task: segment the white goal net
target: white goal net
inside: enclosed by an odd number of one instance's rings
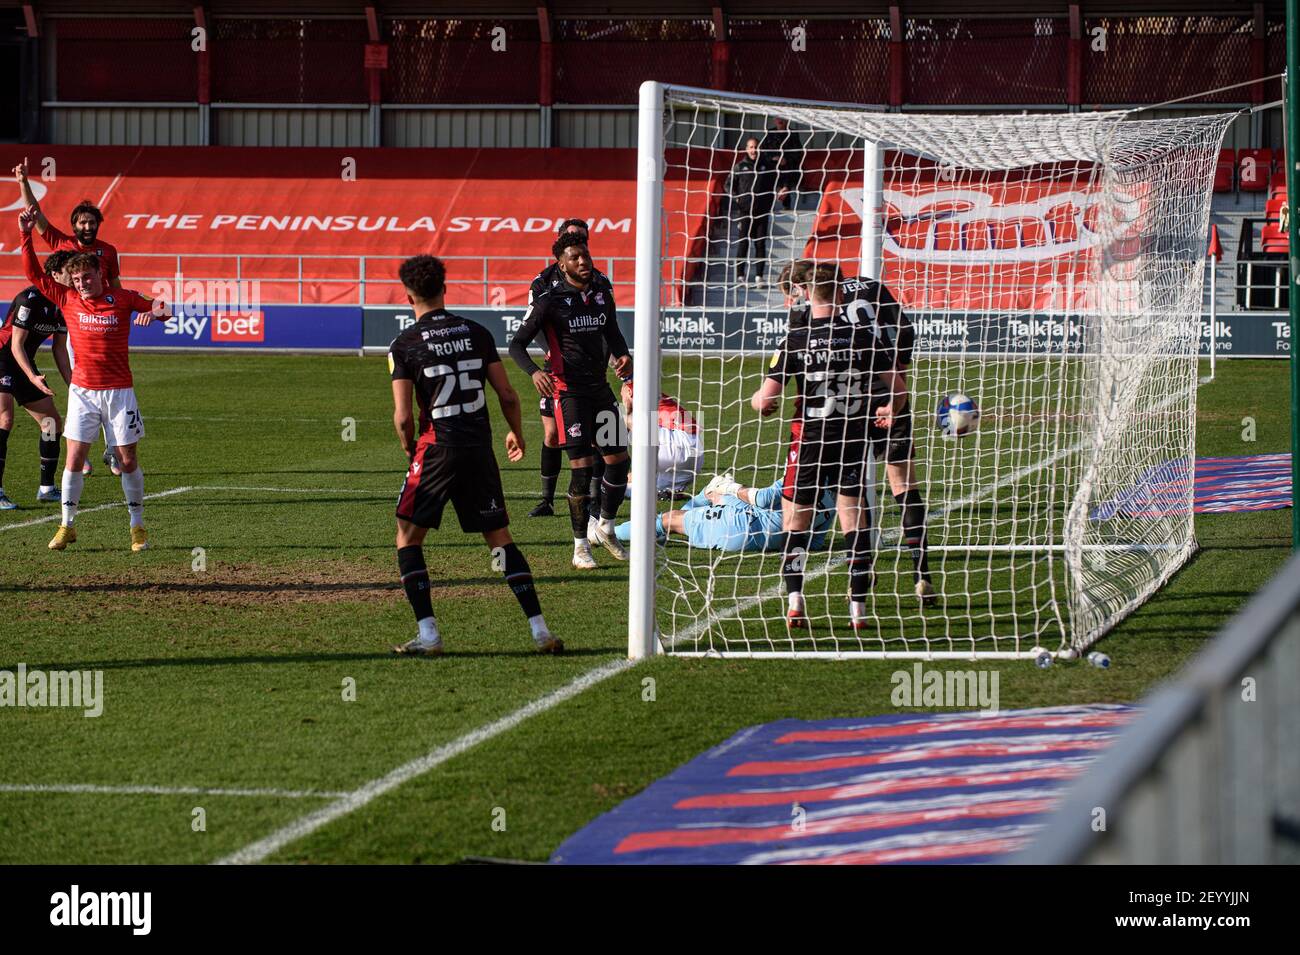
[[[1159,588],[1191,555],[1196,372],[1209,209],[1215,160],[1231,114],[1152,120],[1121,112],[1026,115],[920,115],[765,99],[647,84],[642,99],[636,350],[638,396],[657,384],[697,421],[704,466],[678,481],[689,499],[651,503],[633,499],[632,651],[652,624],[666,652],[723,655],[1005,657],[1086,649]],[[797,280],[789,295],[779,283],[784,269],[803,276],[811,263],[835,265],[844,279],[875,278],[901,306],[902,321],[876,298],[861,317],[885,327],[884,342],[912,335],[910,363],[900,350],[907,405],[872,455],[874,581],[855,626],[850,616],[847,536],[831,510],[816,513],[802,583],[806,627],[788,627],[781,498],[798,418],[794,384],[784,388],[777,412],[764,418],[750,404],[793,323],[810,322]],[[943,433],[960,422],[939,416],[947,398],[966,395],[979,410],[978,425],[959,438]],[[633,427],[634,457],[648,458],[652,411],[636,405],[648,427]],[[713,474],[730,477],[718,494],[702,495]]]

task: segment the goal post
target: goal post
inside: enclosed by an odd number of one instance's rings
[[[634,349],[637,395],[672,395],[697,421],[704,463],[685,490],[698,496],[714,474],[746,492],[662,504],[634,489],[656,486],[658,410],[651,401],[634,401],[629,657],[657,653],[786,658],[1006,658],[1082,652],[1155,592],[1193,553],[1194,418],[1201,300],[1214,161],[1233,113],[1149,121],[1121,111],[1007,116],[886,113],[878,107],[775,99],[647,82],[640,94]],[[802,414],[788,388],[777,413],[764,419],[749,404],[797,313],[776,283],[783,268],[809,262],[837,265],[848,289],[882,280],[916,333],[912,360],[903,367],[910,427],[872,445],[874,580],[867,621],[849,619],[845,537],[832,514],[819,511],[804,576],[810,629],[787,630],[779,495]],[[944,408],[963,395],[977,408],[978,427],[956,426]],[[877,299],[854,313],[882,335],[891,314]],[[851,382],[840,395],[854,408],[869,406]],[[657,536],[656,517],[671,509],[671,531]],[[760,141],[759,158],[747,159],[750,138]]]
[[[663,142],[664,89],[661,83],[646,81],[640,86],[638,122],[636,272],[633,343],[635,383],[641,395],[658,395],[660,386],[660,273],[662,258]],[[654,655],[658,647],[654,587],[656,551],[655,530],[656,495],[635,492],[630,503],[632,531],[630,577],[629,602],[628,657],[635,660]],[[633,403],[631,432],[632,484],[637,489],[655,488],[658,453],[657,405],[647,400]]]

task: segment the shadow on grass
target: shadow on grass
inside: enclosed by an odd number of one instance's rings
[[[285,581],[267,582],[211,581],[202,583],[182,581],[112,581],[84,584],[0,585],[0,593],[66,593],[77,594],[129,593],[145,590],[156,592],[180,594],[264,593],[271,594],[282,593],[401,592],[401,585],[396,580],[379,582],[304,582]],[[495,576],[453,579],[433,578],[433,593],[436,598],[438,590],[467,587],[491,588],[493,596],[499,590],[504,593],[503,578]],[[534,577],[535,583],[546,584],[572,583],[574,578],[568,576]]]
[[[441,662],[453,662],[459,659],[518,659],[535,658],[542,661],[550,658],[531,649],[523,638],[519,649],[503,650],[483,650],[461,649],[456,636],[447,637],[447,651],[442,657],[399,657],[387,646],[372,653],[360,652],[325,653],[319,652],[296,654],[202,657],[150,658],[143,659],[23,662],[28,672],[39,670],[120,670],[187,667],[337,663],[389,660],[395,665],[436,666]],[[621,656],[627,651],[621,647],[584,647],[567,649],[560,658],[609,658]],[[0,669],[14,671],[19,664],[0,662]]]

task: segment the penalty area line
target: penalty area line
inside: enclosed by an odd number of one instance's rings
[[[8,531],[61,520],[62,516],[60,512],[26,521],[0,525],[0,531]],[[167,490],[144,495],[142,500],[146,501],[184,493],[195,490],[194,486],[182,486]],[[125,501],[115,501],[83,509],[78,508],[77,517],[87,514],[114,508],[125,507]]]
[[[209,491],[278,493],[334,493],[364,495],[372,495],[378,497],[387,497],[384,492],[342,488],[294,488],[250,486],[189,485],[151,493],[144,495],[143,500],[147,501],[185,493]],[[0,532],[34,526],[62,520],[62,513],[55,513],[25,521],[0,525]],[[125,506],[125,501],[116,501],[77,510],[77,517],[103,510]]]
[[[637,661],[619,659],[590,670],[558,689],[538,698],[504,717],[485,725],[398,767],[381,777],[374,779],[332,803],[301,817],[267,836],[215,861],[219,865],[259,863],[285,846],[363,807],[375,799],[420,776],[478,745],[513,729],[534,716],[544,713],[590,688],[637,665]]]

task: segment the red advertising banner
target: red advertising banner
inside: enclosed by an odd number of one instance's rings
[[[882,276],[906,307],[928,311],[1075,311],[1088,307],[1088,280],[1100,234],[1100,193],[1091,168],[1074,164],[1022,170],[1011,173],[930,168],[887,171],[883,187]],[[813,234],[803,250],[808,257],[839,261],[846,272],[857,271],[862,237],[863,179],[842,173],[827,176]]]
[[[450,303],[501,306],[526,302],[528,282],[549,263],[557,224],[572,216],[588,220],[595,264],[613,278],[620,298],[631,304],[635,247],[636,153],[628,149],[451,149],[175,148],[4,146],[0,152],[5,171],[26,157],[31,181],[45,215],[67,232],[69,211],[85,197],[98,204],[107,216],[99,236],[120,249],[124,284],[148,292],[150,283],[182,274],[184,281],[258,281],[261,301],[364,304],[405,303],[396,274],[402,258],[419,253],[437,254],[448,263]],[[0,247],[4,294],[13,295],[23,286],[16,254],[21,197],[16,181],[0,187]],[[688,189],[667,188],[674,230],[702,233],[710,193],[694,184]]]

